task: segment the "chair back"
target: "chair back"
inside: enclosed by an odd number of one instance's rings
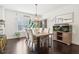
[[[27,28],[25,31],[25,35],[26,39],[29,39],[29,34]]]
[[[32,29],[29,29],[28,32],[29,40],[31,40],[32,42],[33,38],[33,34]]]
[[[47,28],[45,28],[43,32],[48,33],[49,33],[49,29]]]

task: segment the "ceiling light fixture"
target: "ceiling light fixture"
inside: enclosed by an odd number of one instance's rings
[[[36,12],[35,17],[35,21],[39,21],[39,16],[37,14],[37,4],[35,4]]]

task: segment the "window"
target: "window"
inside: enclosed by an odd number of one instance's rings
[[[18,31],[22,31],[23,30],[29,26],[29,23],[30,17],[24,16],[25,15],[18,17],[18,21],[17,19],[18,25]]]

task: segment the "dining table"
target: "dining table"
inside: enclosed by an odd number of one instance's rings
[[[36,37],[37,43],[37,51],[39,54],[40,48],[40,38],[43,37],[47,37],[48,35],[48,38],[50,34],[51,36],[51,46],[52,44],[52,37],[53,33],[49,33],[43,32],[42,33],[32,34]],[[49,39],[48,40],[49,42]]]

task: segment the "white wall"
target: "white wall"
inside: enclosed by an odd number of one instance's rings
[[[6,24],[5,22],[6,27],[5,25],[6,30],[6,34],[8,39],[9,39],[17,37],[13,34],[18,31],[18,26],[17,22],[18,18],[25,16],[23,15],[29,16],[33,19],[34,16],[31,14],[21,12],[7,9],[4,9],[5,13],[4,12],[5,16],[5,20]],[[20,31],[21,34],[20,37],[25,37],[25,32],[24,31]]]
[[[6,20],[5,21],[5,33],[8,39],[16,38],[17,37],[13,34],[18,31],[18,28],[17,19],[24,16],[30,16],[33,21],[35,16],[36,15],[31,14],[18,11],[7,9],[1,6],[0,7],[0,19]],[[21,35],[21,37],[24,37],[25,36],[25,32],[24,31],[20,31]],[[40,15],[40,17],[41,17],[41,16]]]
[[[0,19],[4,19],[4,10],[3,12],[4,9],[1,5],[0,8]]]
[[[8,9],[4,9],[6,8],[0,6],[0,19],[6,20],[5,21],[5,33],[8,39],[11,39],[17,37],[13,34],[18,31],[18,26],[17,28],[18,23],[17,25],[17,19],[21,16],[25,16],[23,15],[30,16],[33,20],[34,16],[34,15],[26,13],[13,10]],[[21,38],[22,37],[26,36],[23,34],[25,34],[22,30],[21,34]]]
[[[52,28],[52,27],[54,23],[55,22],[51,20],[55,17],[55,16],[68,13],[73,12],[74,12],[74,17],[73,28],[72,39],[72,43],[77,44],[79,45],[79,25],[78,27],[79,23],[79,5],[68,5],[70,6],[65,6],[61,8],[60,8],[57,10],[48,12],[48,13],[44,15],[45,16],[43,17],[48,19],[48,28]]]
[[[17,26],[16,19],[16,12],[14,11],[5,9],[4,12],[5,10],[5,27],[7,38],[9,39],[14,37],[14,33],[17,31],[17,27],[16,24]]]
[[[79,45],[79,25],[78,27],[79,23],[79,6],[75,6],[74,9],[74,18],[73,31],[73,38],[72,42]]]

